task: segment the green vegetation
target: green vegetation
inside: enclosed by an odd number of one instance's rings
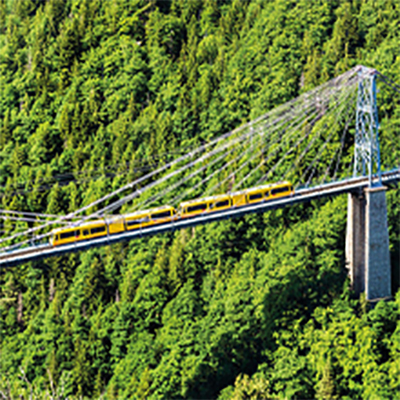
[[[222,399],[263,398],[397,398],[400,391],[400,290],[391,302],[380,302],[372,311],[364,299],[354,299],[348,288],[344,257],[346,197],[252,216],[34,263],[0,271],[0,392],[6,398],[54,395],[71,398],[218,398]],[[141,170],[162,163],[181,148],[209,140],[360,63],[375,68],[400,83],[400,3],[396,0],[232,0],[151,1],[139,0],[0,0],[0,192],[2,208],[63,215],[133,180]],[[400,106],[393,91],[383,88],[379,94],[383,164],[399,163]],[[392,260],[398,268],[400,241],[400,190],[388,193],[388,205]],[[7,220],[0,229],[9,232],[12,224]]]

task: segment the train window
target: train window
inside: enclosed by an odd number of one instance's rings
[[[74,231],[71,231],[63,233],[60,234],[60,239],[65,239],[77,236],[79,236],[80,231],[78,230]]]
[[[106,231],[106,227],[104,226],[102,226],[100,227],[93,228],[89,231],[91,231],[91,234],[102,233]]]
[[[159,219],[171,217],[171,211],[169,210],[167,211],[161,212],[152,214],[151,217],[153,219]]]
[[[253,193],[255,194],[250,194],[249,196],[249,200],[251,201],[261,199],[263,198],[263,194],[261,193]]]
[[[230,205],[230,201],[228,200],[224,200],[222,201],[218,201],[220,202],[215,203],[214,207],[217,208],[219,208],[226,207]]]
[[[274,195],[282,193],[287,192],[289,191],[289,187],[285,186],[286,187],[282,187],[274,189],[271,190],[271,195]]]
[[[147,222],[148,221],[148,217],[144,217],[142,218],[138,218],[128,221],[127,222],[127,226],[131,226],[138,225],[141,223]]]
[[[88,236],[89,234],[89,230],[83,230],[83,234],[84,236]]]
[[[187,207],[186,213],[190,213],[198,211],[205,211],[207,208],[207,203],[201,203],[196,205]]]

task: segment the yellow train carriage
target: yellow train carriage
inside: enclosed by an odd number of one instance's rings
[[[174,207],[170,206],[167,205],[150,210],[150,216],[151,224],[160,224],[171,221],[176,215],[176,211]]]
[[[53,231],[50,239],[50,243],[54,246],[64,244],[72,243],[76,241],[81,235],[81,232],[79,228],[73,227],[75,228],[60,228]]]
[[[53,231],[50,242],[53,246],[73,243],[77,241],[92,239],[110,234],[114,234],[169,222],[177,218],[188,218],[205,213],[221,211],[233,207],[238,207],[260,202],[288,196],[294,194],[293,185],[289,182],[285,181],[280,183],[265,185],[228,194],[225,194],[188,201],[181,203],[177,212],[174,207],[168,205],[148,210],[141,211],[123,216],[89,222],[76,227],[60,228]]]
[[[231,201],[232,206],[237,207],[243,206],[247,204],[247,200],[246,191],[240,191],[236,192],[232,192],[230,195]]]
[[[148,225],[150,220],[150,216],[148,211],[140,211],[135,213],[126,215],[125,218],[125,224],[126,230],[132,230],[143,227]]]
[[[61,228],[54,230],[51,237],[50,242],[53,246],[68,244],[79,241],[93,239],[110,234],[110,235],[122,232],[126,230],[132,230],[156,224],[160,224],[171,221],[175,216],[176,212],[174,208],[170,206],[163,206],[153,209],[139,212],[122,217],[113,217],[109,219],[93,221],[75,227]]]
[[[108,225],[109,234],[114,234],[119,233],[125,231],[125,219],[121,216],[117,216],[109,219],[107,217],[106,221],[106,225]]]
[[[203,213],[207,213],[227,209],[233,207],[238,207],[269,200],[290,195],[294,193],[292,184],[286,181],[281,183],[265,185],[236,192],[226,194],[187,201],[180,204],[178,211],[179,217],[184,218],[192,217]]]
[[[269,194],[267,200],[271,200],[274,199],[288,196],[294,194],[293,186],[290,182],[286,181],[284,181],[270,186]]]
[[[246,200],[247,204],[250,204],[259,202],[268,199],[270,193],[271,185],[263,185],[265,186],[260,186],[255,188],[251,188],[246,190]]]
[[[213,211],[219,211],[227,209],[231,207],[232,205],[232,201],[230,196],[226,194],[224,195],[220,195],[214,196],[212,201],[210,204],[210,210]]]
[[[231,193],[230,196],[232,200],[232,205],[236,207],[244,206],[245,205],[260,202],[268,199],[270,191],[271,185],[265,185],[240,191]]]
[[[97,221],[89,222],[76,227],[61,228],[54,230],[51,237],[50,242],[53,246],[73,243],[77,241],[86,240],[107,235],[107,226],[104,220],[99,220]]]
[[[226,194],[188,201],[181,203],[179,207],[178,212],[179,217],[184,218],[195,216],[207,212],[211,212],[220,211],[231,207],[232,203],[230,196]]]
[[[288,196],[294,193],[292,185],[290,182],[285,181],[280,183],[265,185],[245,190],[246,204],[250,204],[282,197]]]
[[[212,198],[200,198],[202,199],[197,199],[184,202],[183,202],[179,205],[178,212],[179,217],[183,218],[195,216],[203,213],[208,211],[210,207],[211,199]]]
[[[163,206],[156,208],[152,209],[143,211],[139,211],[135,213],[126,215],[125,218],[125,225],[127,230],[132,230],[149,226],[156,224],[160,224],[165,223],[171,221],[174,217],[176,213],[175,208],[171,206]]]

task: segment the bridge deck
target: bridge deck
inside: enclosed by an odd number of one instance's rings
[[[134,231],[121,233],[81,242],[77,242],[72,244],[53,247],[49,244],[33,246],[6,253],[0,253],[0,266],[12,266],[46,257],[54,256],[58,256],[63,254],[111,244],[122,241],[129,240],[195,226],[225,219],[239,217],[247,214],[264,212],[268,210],[275,209],[298,203],[307,202],[315,199],[339,195],[345,193],[353,192],[368,187],[368,178],[350,178],[345,180],[297,190],[293,196],[279,199],[226,210],[222,211],[198,216],[188,219],[179,219],[166,224],[140,229]],[[400,181],[400,168],[382,173],[382,184],[389,185]]]

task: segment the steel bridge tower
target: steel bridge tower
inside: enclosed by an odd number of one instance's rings
[[[356,116],[355,150],[354,159],[354,176],[365,176],[368,171],[369,182],[370,188],[374,184],[372,180],[374,175],[377,175],[378,180],[375,184],[381,187],[381,170],[380,157],[379,136],[378,132],[379,128],[378,115],[376,99],[376,79],[377,71],[360,65],[359,70],[359,79]]]
[[[376,97],[376,81],[377,71],[360,65],[358,72],[359,76],[358,94],[356,109],[356,127],[354,151],[354,177],[368,177],[369,187],[363,191],[348,194],[348,210],[346,248],[346,258],[353,290],[358,294],[365,291],[367,300],[374,300],[391,297],[391,273],[386,198],[386,187],[382,186],[379,138],[379,127]]]

